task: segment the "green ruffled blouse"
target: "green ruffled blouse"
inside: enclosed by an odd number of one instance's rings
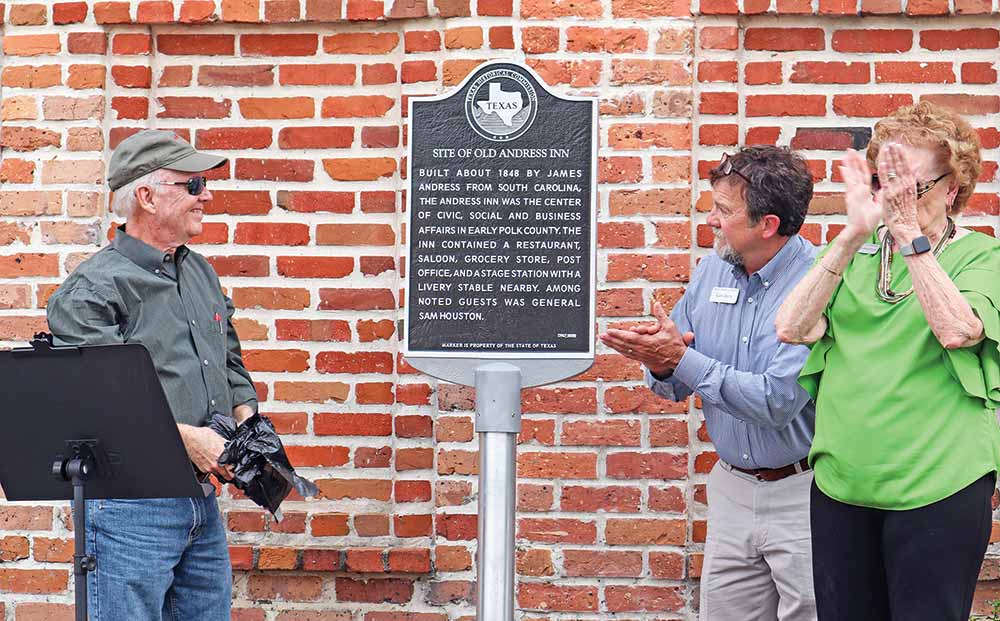
[[[1000,402],[1000,241],[975,231],[949,244],[937,259],[985,326],[985,339],[975,346],[954,350],[944,349],[931,331],[915,292],[897,304],[885,303],[876,293],[880,254],[855,254],[824,313],[829,323],[825,335],[813,345],[798,382],[816,399],[816,433],[809,457],[818,487],[828,496],[848,504],[892,510],[919,508],[950,496],[1000,466],[1000,428],[996,419]],[[903,292],[912,286],[905,260],[897,252],[893,258],[891,289]]]

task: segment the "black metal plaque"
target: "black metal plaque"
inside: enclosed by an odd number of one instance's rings
[[[597,105],[594,99],[561,97],[549,92],[534,72],[524,65],[504,62],[481,65],[450,96],[411,99],[408,171],[408,241],[405,346],[407,355],[482,358],[572,358],[593,356],[595,256]]]

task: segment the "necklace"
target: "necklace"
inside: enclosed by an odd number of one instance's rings
[[[892,276],[891,271],[893,238],[887,229],[882,238],[880,248],[881,253],[879,274],[877,284],[877,293],[882,300],[891,304],[898,303],[913,293],[912,287],[906,291],[897,293],[890,288]],[[942,251],[944,247],[956,233],[956,227],[953,220],[948,216],[944,233],[933,250],[933,254],[936,258]]]

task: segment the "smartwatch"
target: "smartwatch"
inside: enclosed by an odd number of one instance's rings
[[[917,255],[931,251],[931,247],[929,239],[925,236],[920,236],[915,238],[914,238],[910,244],[900,246],[900,251],[903,257]]]

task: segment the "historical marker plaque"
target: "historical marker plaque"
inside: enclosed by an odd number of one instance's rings
[[[549,92],[532,70],[517,63],[491,63],[478,67],[453,93],[444,97],[411,99],[408,170],[408,234],[405,352],[408,356],[466,358],[593,358],[594,318],[597,105],[594,99],[560,97]]]

